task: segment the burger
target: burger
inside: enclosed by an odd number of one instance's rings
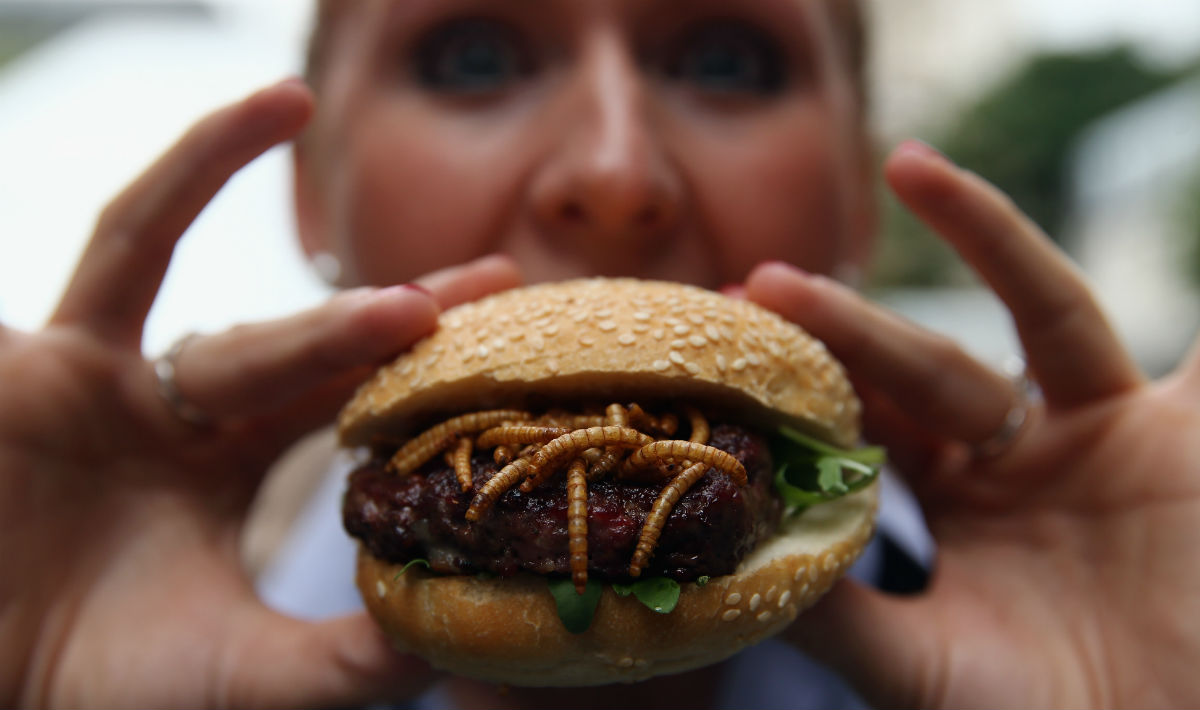
[[[437,331],[366,381],[339,416],[341,442],[360,453],[343,502],[344,526],[360,543],[357,583],[369,612],[399,647],[453,673],[512,685],[579,686],[635,681],[714,663],[785,628],[843,574],[872,536],[881,451],[858,445],[860,406],[842,368],[823,345],[798,327],[751,303],[685,285],[624,279],[586,279],[511,290],[444,312]]]

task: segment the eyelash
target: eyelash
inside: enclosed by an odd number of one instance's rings
[[[712,19],[688,27],[673,41],[666,43],[666,51],[645,61],[647,70],[673,83],[688,85],[704,93],[727,96],[744,95],[770,96],[779,93],[788,83],[788,68],[778,42],[766,32],[751,24],[740,20]],[[504,22],[488,18],[458,18],[434,27],[417,43],[412,60],[415,78],[425,88],[439,93],[472,96],[499,92],[533,75],[537,69],[531,43],[516,29]]]
[[[764,31],[742,20],[718,20],[706,21],[688,28],[677,41],[673,42],[660,65],[660,71],[670,81],[690,84],[704,92],[719,94],[742,94],[773,95],[783,90],[789,79],[785,58],[777,41]]]
[[[527,44],[516,30],[504,22],[487,18],[453,19],[434,28],[419,41],[413,55],[413,66],[416,79],[426,88],[438,92],[469,95],[496,92],[531,75],[535,69]]]

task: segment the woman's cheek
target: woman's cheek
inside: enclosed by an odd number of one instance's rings
[[[363,282],[378,284],[404,282],[439,268],[464,262],[486,253],[489,238],[486,232],[488,205],[471,187],[471,181],[446,163],[444,155],[432,153],[418,142],[381,141],[360,147],[353,160],[355,167],[346,187],[344,224],[349,226],[348,242]]]

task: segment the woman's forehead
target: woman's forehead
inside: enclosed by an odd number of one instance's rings
[[[740,12],[755,12],[764,13],[776,20],[807,25],[812,23],[814,14],[826,10],[829,4],[839,0],[324,0],[317,22],[329,20],[334,15],[358,10],[373,20],[386,19],[391,22],[419,21],[429,15],[463,9],[485,12],[508,12],[515,11],[533,13],[549,19],[559,18],[606,17],[630,21],[674,15],[685,15],[700,12],[715,12],[733,14]]]

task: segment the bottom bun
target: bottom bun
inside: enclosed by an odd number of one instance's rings
[[[380,561],[364,551],[360,552],[357,581],[368,610],[398,648],[425,657],[433,666],[460,675],[517,686],[581,686],[640,681],[658,675],[676,673],[715,663],[782,630],[832,586],[857,557],[873,533],[878,483],[853,495],[809,509],[784,522],[779,533],[755,550],[732,575],[717,577],[704,586],[685,583],[677,607],[669,614],[654,613],[631,596],[621,598],[606,584],[589,630],[573,635],[564,628],[544,578],[527,574],[505,579],[483,579],[473,576],[436,576],[415,565],[400,575],[401,566]]]

